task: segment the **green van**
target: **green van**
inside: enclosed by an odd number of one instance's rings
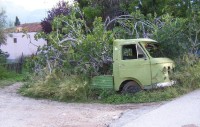
[[[113,75],[109,75],[99,76],[94,77],[93,80],[92,86],[96,88],[111,88],[115,90],[116,91],[120,91],[124,92],[133,93],[140,91],[142,89],[148,89],[173,85],[175,82],[170,80],[169,74],[172,73],[173,70],[175,66],[173,61],[171,59],[163,57],[162,54],[159,49],[159,44],[157,41],[150,39],[145,38],[142,38],[138,39],[118,39],[114,41],[113,46]]]

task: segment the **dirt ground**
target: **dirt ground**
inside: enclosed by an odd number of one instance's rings
[[[23,84],[21,83],[15,83],[14,85],[8,86],[4,88],[0,88],[0,127],[104,127],[111,126],[113,127],[118,125],[112,123],[117,121],[121,117],[123,116],[123,113],[129,110],[140,112],[141,111],[142,113],[144,109],[153,109],[159,106],[163,103],[158,103],[128,104],[118,105],[104,104],[90,103],[92,104],[74,103],[65,103],[53,101],[45,100],[38,100],[30,98],[24,97],[16,93],[17,89]]]

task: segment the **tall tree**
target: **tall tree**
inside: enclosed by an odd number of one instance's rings
[[[20,24],[19,18],[16,16],[15,23],[14,22],[15,26],[19,26]]]
[[[185,18],[191,13],[192,9],[195,10],[199,9],[200,4],[199,0],[76,0],[79,4],[80,8],[82,8],[82,9],[85,14],[86,18],[94,19],[96,16],[100,16],[104,19],[109,16],[111,18],[124,14],[129,14],[136,11],[136,10],[140,10],[140,12],[146,16],[149,14],[156,16],[160,16],[164,14],[168,13],[176,17],[183,17]]]
[[[63,1],[59,1],[56,6],[56,7],[53,8],[46,13],[48,13],[47,17],[43,19],[41,23],[43,31],[46,33],[50,33],[52,31],[51,22],[53,21],[54,17],[56,17],[62,15],[68,15],[70,12],[71,8],[68,3],[69,2],[66,2],[62,0]]]
[[[1,10],[0,11],[0,45],[5,44],[5,33],[4,29],[6,25],[6,17],[5,13],[6,13],[3,9]],[[6,54],[0,49],[0,63],[1,63],[5,62],[6,58]],[[1,69],[0,71],[1,73]]]
[[[93,20],[96,16],[100,16],[104,19],[109,16],[109,17],[113,17],[121,15],[126,13],[126,10],[124,10],[121,8],[120,7],[122,3],[127,3],[127,0],[76,0],[79,4],[80,7],[83,11],[87,19],[88,18],[93,18]]]
[[[6,25],[6,17],[5,12],[2,8],[2,10],[0,10],[0,45],[3,44],[5,44],[5,38],[4,33],[4,29]]]

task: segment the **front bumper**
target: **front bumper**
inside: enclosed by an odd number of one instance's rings
[[[176,85],[176,81],[171,80],[173,81],[159,83],[154,84],[152,85],[146,86],[145,85],[143,89],[147,89],[145,90],[149,89],[153,89],[165,87],[174,85],[175,83]]]
[[[154,88],[164,87],[171,86],[177,83],[175,82],[177,81],[173,81],[173,80],[169,82],[158,83],[154,85],[156,87]]]

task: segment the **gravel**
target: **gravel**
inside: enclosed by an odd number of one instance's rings
[[[128,115],[133,115],[136,117],[156,108],[160,106],[163,103],[154,103],[132,104],[124,104],[118,105],[104,104],[92,103],[88,104],[80,103],[69,103],[59,102],[47,100],[38,100],[21,96],[16,92],[19,87],[23,84],[21,83],[17,83],[0,89],[0,127],[81,127],[106,127],[108,126],[113,127],[117,127],[121,126],[131,120],[127,118],[127,114],[126,112],[132,110]],[[124,116],[124,112],[126,115]]]

